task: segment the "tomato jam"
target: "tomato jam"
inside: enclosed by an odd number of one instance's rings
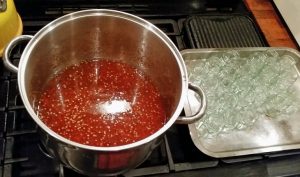
[[[120,62],[104,60],[90,60],[69,67],[59,73],[46,84],[39,101],[38,114],[42,121],[55,132],[68,139],[82,144],[105,147],[129,144],[145,138],[159,130],[166,123],[166,115],[163,106],[160,94],[150,79],[139,70],[128,65]]]

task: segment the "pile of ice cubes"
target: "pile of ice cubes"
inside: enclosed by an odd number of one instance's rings
[[[294,84],[298,78],[298,74],[295,65],[296,61],[291,56],[279,56],[277,52],[272,50],[261,52],[256,52],[247,56],[241,56],[238,51],[231,50],[226,52],[212,55],[205,59],[190,60],[186,60],[186,64],[188,69],[190,81],[202,87],[206,94],[208,103],[206,113],[202,119],[196,123],[197,128],[200,136],[209,138],[220,134],[229,132],[235,130],[240,130],[251,127],[257,119],[263,116],[274,119],[281,118],[286,118],[298,111],[300,103]]]

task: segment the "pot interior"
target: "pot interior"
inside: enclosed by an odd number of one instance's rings
[[[28,55],[25,72],[25,84],[26,96],[34,110],[43,89],[51,78],[56,74],[67,67],[81,62],[85,60],[110,60],[122,62],[141,70],[144,74],[150,78],[160,93],[167,116],[170,119],[177,108],[181,96],[183,83],[180,69],[180,65],[171,49],[163,39],[153,31],[152,26],[140,20],[136,21],[122,16],[106,15],[105,13],[73,18],[71,16],[65,21],[61,23],[52,23],[34,37],[30,51]]]

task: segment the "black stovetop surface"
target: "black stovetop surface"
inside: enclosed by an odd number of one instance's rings
[[[167,133],[162,143],[142,165],[126,174],[120,176],[190,176],[265,176],[300,176],[300,151],[292,151],[219,159],[207,156],[198,150],[194,145],[189,135],[189,131],[187,125],[174,125]],[[251,14],[248,12],[242,2],[238,0],[216,1],[170,0],[162,2],[150,0],[112,1],[100,0],[96,1],[70,0],[15,0],[17,8],[23,21],[24,29],[23,34],[30,34],[34,35],[39,29],[54,19],[67,13],[79,10],[91,8],[104,8],[115,9],[135,14],[147,19],[156,25],[168,35],[180,50],[191,47],[188,36],[187,38],[184,22],[192,15],[224,15],[241,14],[252,18]],[[30,117],[24,107],[18,91],[17,80],[16,74],[6,71],[1,61],[0,68],[0,177],[70,177],[83,176],[61,166],[53,159],[46,154],[44,149],[40,144],[36,125]],[[12,56],[14,63],[18,63],[20,57],[25,44],[23,46],[19,46],[12,52]],[[257,34],[263,39],[257,27]],[[267,45],[263,40],[261,45]]]

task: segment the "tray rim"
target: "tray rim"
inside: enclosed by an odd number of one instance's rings
[[[295,54],[296,55],[300,58],[300,52],[297,50],[292,48],[286,47],[245,47],[241,48],[210,48],[192,49],[185,49],[180,51],[180,52],[185,62],[184,55],[192,53],[193,54],[200,52],[202,53],[217,52],[222,52],[231,50],[240,51],[258,51],[273,50],[283,50],[288,51]]]
[[[217,152],[210,151],[203,146],[197,135],[196,123],[193,123],[188,125],[191,138],[194,144],[200,151],[209,156],[217,158],[222,158],[247,155],[252,155],[264,153],[268,153],[280,151],[291,150],[300,149],[300,143],[295,144],[279,145],[275,145],[267,147],[253,148],[246,149],[240,150],[236,150]],[[256,52],[270,50],[281,50],[286,51],[292,53],[300,58],[300,52],[297,50],[292,48],[284,47],[246,47],[244,48],[213,48],[191,49],[187,49],[180,51],[181,54],[184,61],[189,60],[184,58],[184,56],[188,54],[206,53],[219,52],[225,52],[230,50],[234,50],[239,52],[241,51],[245,51],[249,52],[251,51]],[[189,103],[184,104],[184,110],[186,114],[191,114]]]

